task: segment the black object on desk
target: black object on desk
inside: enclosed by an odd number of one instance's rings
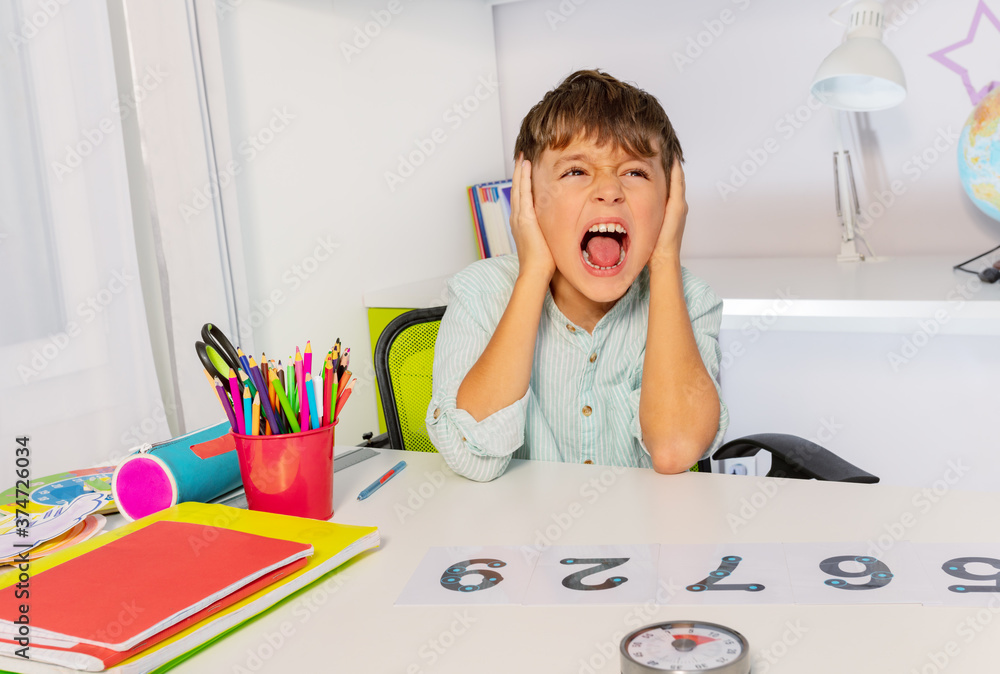
[[[772,456],[772,464],[767,476],[871,484],[879,482],[879,478],[845,460],[821,446],[798,436],[776,433],[766,433],[747,436],[725,443],[711,457],[716,460],[753,456],[763,449],[769,451]]]

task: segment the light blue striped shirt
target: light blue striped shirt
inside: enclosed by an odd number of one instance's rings
[[[492,480],[504,472],[511,458],[651,468],[652,461],[643,443],[638,415],[649,310],[648,270],[644,269],[623,297],[597,324],[592,334],[565,318],[547,291],[541,316],[528,392],[519,400],[477,423],[469,413],[456,407],[457,389],[485,349],[509,302],[518,272],[518,257],[511,255],[478,261],[453,277],[448,284],[449,302],[436,342],[433,375],[433,394],[426,418],[429,437],[453,471],[477,481]],[[706,283],[682,268],[684,294],[698,349],[717,389],[721,351],[718,340],[723,302]],[[728,411],[720,396],[719,429],[705,456],[720,445],[729,423]]]

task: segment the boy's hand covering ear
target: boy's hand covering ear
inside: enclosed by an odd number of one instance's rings
[[[556,268],[553,257],[539,226],[533,205],[530,162],[524,159],[522,154],[515,166],[512,182],[511,201],[511,228],[517,249],[520,275],[536,275],[545,280],[546,284],[551,280]]]
[[[684,172],[679,159],[675,159],[670,176],[668,196],[663,223],[652,256],[651,262],[661,261],[666,262],[678,260],[688,211],[688,205],[686,201]]]

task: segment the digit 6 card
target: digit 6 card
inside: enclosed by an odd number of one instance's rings
[[[780,543],[729,543],[723,544],[665,544],[660,546],[659,576],[662,586],[668,590],[657,594],[658,604],[684,605],[789,604],[795,603],[785,564],[784,552]]]
[[[930,597],[927,580],[911,543],[898,542],[888,549],[873,547],[872,543],[849,542],[845,543],[783,543],[787,565],[796,602],[800,604],[890,604],[923,603]]]

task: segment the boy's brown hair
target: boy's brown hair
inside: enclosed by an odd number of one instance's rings
[[[548,92],[524,117],[515,146],[515,161],[521,154],[534,165],[545,149],[561,150],[568,146],[580,133],[601,145],[610,143],[635,156],[650,157],[654,155],[654,138],[660,141],[661,159],[669,185],[671,171],[675,157],[683,161],[683,154],[675,132],[664,110],[655,97],[645,91],[598,70],[580,70],[570,75],[554,89]]]

